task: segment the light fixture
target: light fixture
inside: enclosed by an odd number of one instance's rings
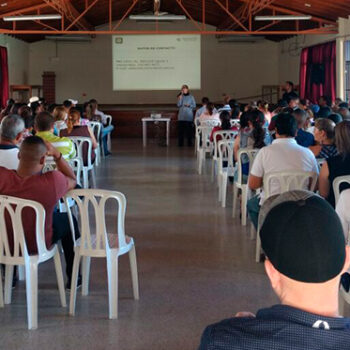
[[[222,35],[224,36],[218,38],[218,43],[253,43],[262,41],[266,40],[264,36],[242,35]]]
[[[46,35],[45,38],[47,40],[56,41],[75,42],[91,42],[92,40],[91,36],[87,35],[86,36],[80,35],[64,35],[60,36],[56,35]]]
[[[277,15],[273,16],[255,16],[254,20],[257,21],[277,21],[275,20],[282,21],[301,20],[311,20],[312,18],[312,16],[308,15]]]
[[[182,21],[187,19],[186,16],[182,15],[159,15],[151,14],[149,15],[146,14],[142,15],[130,15],[129,18],[130,20],[143,21]]]
[[[62,18],[63,17],[59,14],[44,14],[42,15],[32,15],[16,16],[12,16],[4,17],[3,20],[6,21],[25,21],[44,20],[58,20]]]

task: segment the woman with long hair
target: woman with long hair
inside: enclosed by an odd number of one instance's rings
[[[207,122],[220,122],[220,120],[219,113],[217,113],[214,105],[212,102],[208,102],[206,108],[206,110],[200,115],[199,119],[200,125],[205,126]]]
[[[220,113],[220,117],[221,125],[213,128],[211,133],[210,140],[212,143],[214,140],[214,133],[218,131],[231,130],[236,131],[237,129],[237,127],[233,126],[231,126],[231,116],[229,111],[228,111],[225,110]],[[219,134],[216,139],[217,142],[221,140],[221,136]]]
[[[67,119],[68,115],[64,106],[58,106],[54,108],[53,112],[53,116],[55,119],[55,134],[58,135],[60,134],[60,130],[66,129],[67,127]]]

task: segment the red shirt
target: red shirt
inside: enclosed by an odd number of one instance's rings
[[[24,178],[19,177],[15,170],[10,170],[0,166],[0,194],[10,196],[36,201],[43,205],[46,213],[45,220],[45,240],[47,248],[51,247],[53,234],[52,222],[54,209],[59,199],[65,195],[68,191],[68,180],[60,171],[53,171],[42,174],[37,174]],[[37,253],[35,226],[35,216],[32,209],[27,208],[22,214],[22,218],[28,251],[31,255]],[[9,242],[12,247],[12,237],[9,237]]]
[[[218,131],[222,131],[222,130],[221,126],[217,126],[215,127],[214,127],[211,133],[210,140],[212,142],[214,141],[213,136],[214,138],[214,133]],[[233,131],[238,131],[238,128],[235,126],[233,126],[228,130]],[[216,139],[218,143],[222,138],[221,135],[217,135]]]

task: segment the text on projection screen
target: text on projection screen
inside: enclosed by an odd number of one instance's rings
[[[113,90],[121,91],[126,90],[179,90],[183,84],[187,84],[192,89],[201,89],[201,39],[200,35],[124,35],[124,36],[112,36],[113,58]]]

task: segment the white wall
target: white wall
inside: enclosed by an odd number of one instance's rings
[[[1,34],[0,37],[0,46],[6,46],[8,50],[9,74],[9,81],[10,85],[19,85],[28,83],[29,69],[29,44],[21,40],[5,35]]]
[[[45,40],[30,45],[30,70],[29,80],[30,84],[41,84],[43,71],[54,71],[56,75],[56,101],[61,101],[67,98],[76,98],[81,101],[95,97],[101,103],[121,104],[164,103],[174,103],[176,91],[148,92],[116,92],[112,90],[112,59],[111,36],[98,35],[91,43],[77,43],[57,42],[57,48],[55,42]],[[267,40],[252,44],[231,43],[219,44],[214,35],[202,36],[202,90],[193,92],[198,101],[202,95],[207,95],[213,100],[221,100],[224,92],[239,98],[261,94],[261,85],[278,83],[278,44]],[[149,28],[153,25],[128,22],[120,29],[132,29]],[[184,25],[182,22],[181,29],[193,29],[191,22]],[[163,24],[164,29],[174,29],[177,24]]]

